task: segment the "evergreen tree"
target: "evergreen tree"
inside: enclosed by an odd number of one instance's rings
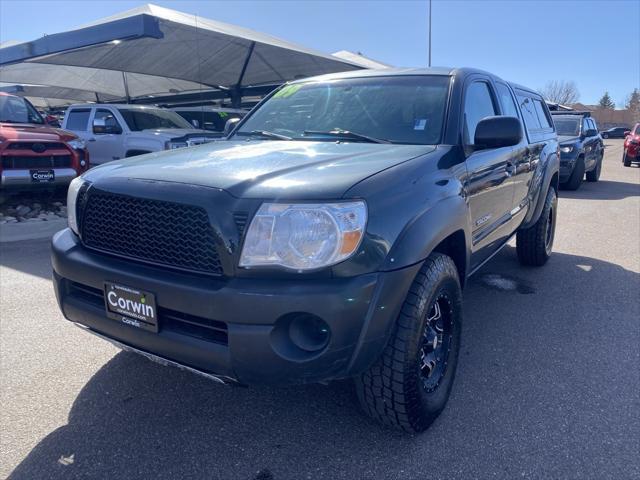
[[[615,103],[611,98],[608,92],[609,91],[606,91],[598,103],[599,108],[604,109],[615,109]]]

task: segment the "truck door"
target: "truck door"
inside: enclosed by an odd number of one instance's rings
[[[468,175],[467,189],[472,229],[472,267],[477,266],[489,256],[509,235],[510,212],[513,200],[513,183],[511,179],[514,167],[513,162],[513,147],[508,147],[480,150],[474,150],[473,141],[477,124],[485,117],[499,115],[498,103],[489,79],[482,77],[475,77],[466,87],[464,96],[463,139],[463,147],[467,155],[466,163]]]
[[[93,164],[100,164],[119,159],[123,157],[124,142],[123,137],[123,130],[115,115],[110,109],[104,108],[96,108],[92,123],[92,134],[88,140],[87,145],[89,149],[91,162]]]

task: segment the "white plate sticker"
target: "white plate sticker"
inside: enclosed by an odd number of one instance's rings
[[[426,126],[427,120],[425,119],[416,119],[415,122],[414,126],[414,130],[424,130]]]

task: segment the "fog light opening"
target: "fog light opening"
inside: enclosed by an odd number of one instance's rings
[[[303,350],[309,352],[316,352],[325,348],[328,344],[330,337],[330,329],[327,323],[313,315],[308,314],[295,317],[291,322],[289,326],[289,336],[294,345]]]

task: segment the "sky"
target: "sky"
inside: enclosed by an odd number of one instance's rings
[[[620,108],[633,88],[640,88],[640,0],[538,0],[432,0],[432,65],[437,66],[464,66],[482,68],[510,80],[539,90],[550,80],[576,81],[582,103],[593,104],[607,91]],[[359,51],[369,57],[394,66],[421,67],[428,63],[428,1],[384,1],[380,0],[324,1],[243,1],[166,1],[156,0],[155,4],[256,30],[327,53],[343,50]],[[75,0],[70,1],[0,0],[0,42],[11,40],[33,40],[45,34],[57,33],[144,4],[140,1],[118,0]]]

